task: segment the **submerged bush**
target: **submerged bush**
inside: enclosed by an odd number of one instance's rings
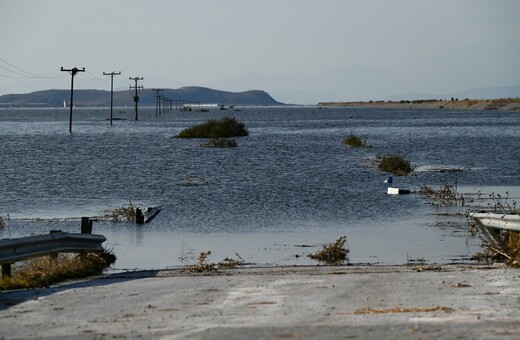
[[[343,140],[343,144],[358,148],[361,147],[370,147],[370,145],[365,142],[361,137],[352,133],[351,133]]]
[[[382,171],[391,173],[397,176],[405,176],[413,170],[410,162],[401,156],[395,155],[387,155],[380,158],[378,166],[378,169]]]
[[[228,147],[236,147],[237,145],[236,140],[234,139],[220,138],[212,138],[206,143],[201,144],[202,147],[217,147],[221,148]]]
[[[227,138],[244,136],[248,136],[248,131],[244,124],[231,117],[225,117],[220,120],[210,120],[204,123],[195,125],[180,132],[177,137],[180,138]]]

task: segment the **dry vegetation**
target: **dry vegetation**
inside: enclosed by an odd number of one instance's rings
[[[480,260],[489,260],[505,262],[514,267],[520,267],[520,232],[512,231],[505,231],[500,233],[496,238],[498,242],[494,242],[488,239],[483,241],[482,248],[483,250],[475,255],[475,259]]]
[[[333,243],[329,244],[323,246],[323,249],[307,256],[313,259],[327,264],[334,265],[343,264],[347,259],[347,255],[350,251],[345,247],[346,241],[346,236],[342,236]]]
[[[23,262],[18,266],[13,269],[12,277],[5,277],[0,280],[0,290],[27,288],[48,287],[49,285],[69,279],[75,279],[100,274],[108,267],[115,262],[116,256],[110,251],[105,251],[101,253],[71,254],[60,254],[55,257],[46,256],[37,258]]]
[[[386,309],[376,308],[366,308],[353,311],[351,314],[357,315],[358,314],[377,314],[400,313],[406,313],[429,312],[440,312],[438,311],[447,312],[452,312],[453,310],[452,308],[440,306],[434,307],[419,307],[409,308],[399,307]]]
[[[131,222],[135,222],[136,218],[136,206],[133,205],[130,201],[129,204],[125,206],[124,204],[121,208],[117,208],[112,210],[108,210],[104,211],[103,219],[107,219],[111,220],[114,222],[126,221]]]
[[[208,272],[215,271],[219,269],[233,269],[244,264],[243,258],[242,260],[238,254],[235,255],[240,259],[238,260],[232,259],[227,257],[219,263],[214,263],[208,262],[208,258],[211,254],[211,250],[206,252],[201,252],[198,257],[198,263],[189,267],[187,271],[198,273]],[[184,254],[183,257],[187,257]]]

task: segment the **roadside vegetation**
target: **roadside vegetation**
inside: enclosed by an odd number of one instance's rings
[[[107,268],[116,261],[116,257],[109,249],[99,253],[73,254],[60,254],[55,257],[45,256],[22,262],[20,265],[13,268],[13,272],[11,277],[3,277],[0,281],[0,290],[15,289],[21,289],[47,287],[53,284],[64,281],[68,279],[78,279],[100,274]]]
[[[225,117],[219,120],[210,120],[204,123],[195,125],[180,132],[177,136],[179,138],[228,138],[244,136],[248,136],[249,132],[243,123],[238,121],[232,117]]]

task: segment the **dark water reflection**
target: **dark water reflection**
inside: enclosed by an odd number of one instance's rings
[[[365,159],[388,153],[403,154],[421,169],[446,166],[455,167],[470,166],[472,170],[457,174],[420,171],[415,175],[395,179],[397,187],[416,188],[424,184],[435,186],[447,181],[473,187],[500,186],[506,189],[520,186],[519,113],[488,111],[484,112],[418,111],[298,108],[244,108],[240,111],[174,112],[155,117],[154,110],[143,109],[138,122],[131,120],[132,110],[119,109],[116,116],[129,119],[108,125],[106,109],[77,109],[72,134],[68,133],[68,112],[64,110],[0,110],[0,154],[2,161],[0,216],[11,216],[8,227],[0,231],[0,237],[13,237],[55,229],[78,231],[80,222],[63,218],[99,215],[103,209],[116,208],[131,201],[142,206],[163,205],[164,209],[153,222],[141,227],[129,224],[95,223],[94,231],[106,235],[119,258],[118,268],[155,268],[182,264],[178,257],[183,253],[213,250],[215,262],[238,252],[246,261],[262,264],[312,264],[304,255],[308,250],[293,245],[331,242],[343,235],[347,235],[353,262],[405,263],[407,256],[425,258],[430,261],[445,262],[475,253],[480,242],[464,232],[434,227],[443,223],[425,199],[415,195],[395,197],[386,196],[385,174],[366,166]],[[203,141],[171,138],[179,131],[198,122],[225,115],[235,116],[249,127],[250,136],[238,139],[238,148],[219,149],[198,147]],[[358,150],[348,149],[340,143],[351,131],[364,137],[374,148]],[[189,176],[202,176],[209,184],[200,186],[181,186]]]

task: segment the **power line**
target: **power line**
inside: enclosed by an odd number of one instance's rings
[[[49,76],[54,73],[59,72],[59,70],[54,70],[46,74],[42,75],[35,74],[24,70],[16,66],[11,63],[0,57],[1,62],[2,61],[6,64],[15,69],[15,70],[0,65],[0,69],[1,68],[16,75],[21,76],[19,77],[11,76],[3,74],[0,74],[0,75],[8,78],[17,79],[24,79],[45,78],[52,78],[50,79],[57,78],[63,78],[63,76]]]

